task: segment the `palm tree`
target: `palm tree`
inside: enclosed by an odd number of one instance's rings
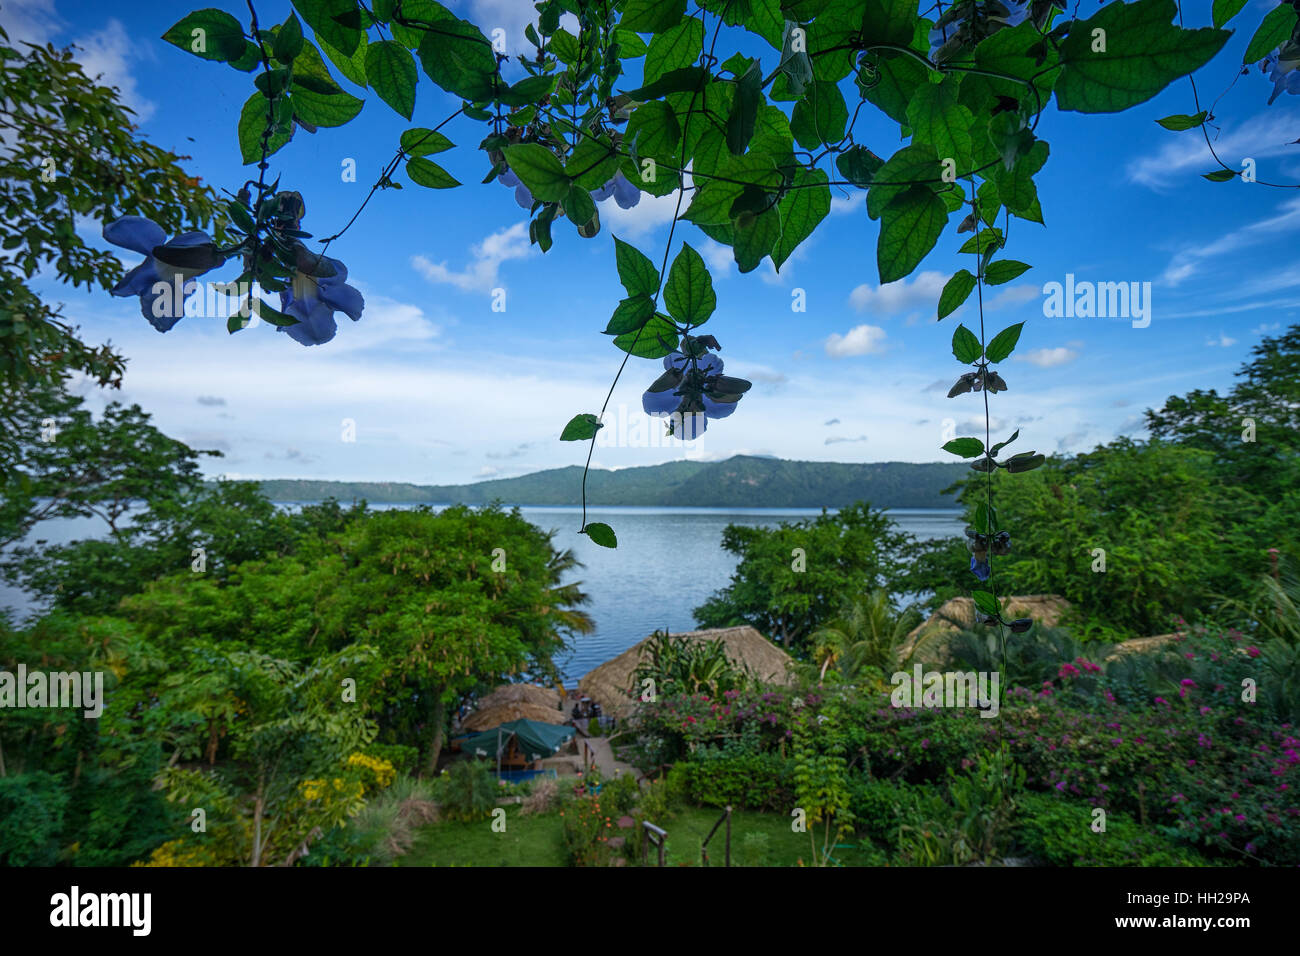
[[[814,661],[820,665],[818,680],[823,680],[833,664],[841,677],[852,680],[860,676],[870,667],[886,671],[894,667],[898,648],[911,630],[919,621],[919,614],[913,609],[898,613],[884,590],[874,590],[847,601],[838,617],[811,634]]]

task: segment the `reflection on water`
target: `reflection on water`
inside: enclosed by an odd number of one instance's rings
[[[726,524],[769,526],[820,514],[820,509],[677,509],[646,507],[589,507],[588,520],[602,520],[615,528],[620,546],[614,550],[601,548],[579,533],[582,511],[573,507],[521,507],[523,516],[543,529],[556,531],[554,542],[558,548],[572,550],[584,566],[573,574],[591,600],[585,609],[595,622],[595,632],[575,638],[573,651],[558,661],[568,684],[660,628],[678,631],[694,629],[691,611],[728,582],[737,560],[719,547]],[[961,534],[962,524],[957,510],[898,509],[889,513],[899,529],[922,539]],[[28,541],[43,538],[55,543],[95,536],[105,528],[97,518],[44,522]],[[34,608],[25,594],[11,587],[0,587],[0,605],[15,610],[20,618]],[[378,510],[402,505],[375,505]]]

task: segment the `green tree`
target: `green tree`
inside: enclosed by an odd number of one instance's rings
[[[571,553],[555,551],[550,535],[529,524],[517,511],[492,508],[373,512],[318,540],[306,540],[293,555],[239,565],[225,581],[186,572],[160,580],[124,604],[125,612],[152,638],[178,652],[197,637],[303,662],[360,641],[379,649],[382,666],[371,674],[374,684],[357,693],[389,742],[418,745],[425,751],[429,768],[436,766],[449,716],[448,707],[480,688],[526,675],[543,681],[557,678],[553,656],[565,648],[568,635],[590,631],[590,620],[579,608],[587,600],[577,584],[563,580],[577,565]]]
[[[150,217],[172,235],[189,222],[196,228],[215,221],[215,194],[180,167],[183,158],[138,138],[132,111],[121,103],[118,92],[87,77],[69,50],[29,45],[19,51],[0,29],[0,137],[5,142],[6,158],[0,178],[0,249],[0,355],[0,443],[20,434],[12,417],[23,408],[23,390],[38,383],[58,383],[70,372],[81,372],[102,385],[119,385],[124,361],[110,347],[86,345],[56,307],[45,304],[28,284],[38,271],[51,273],[63,282],[108,290],[123,276],[124,267],[115,254],[90,247],[76,231],[77,218],[108,222],[123,213]],[[0,466],[7,450],[0,444]]]
[[[838,616],[813,632],[810,638],[813,660],[817,666],[817,678],[821,681],[832,667],[843,680],[853,681],[864,677],[872,670],[888,673],[894,669],[897,650],[913,627],[920,623],[920,614],[912,608],[901,614],[893,606],[885,590],[877,590],[849,599]]]
[[[810,633],[835,615],[846,598],[879,589],[889,592],[903,565],[903,552],[909,537],[897,531],[884,512],[859,502],[832,514],[826,510],[819,516],[769,528],[729,525],[723,531],[722,548],[741,558],[729,584],[693,612],[700,627],[724,627],[747,623],[792,651],[806,652]]]

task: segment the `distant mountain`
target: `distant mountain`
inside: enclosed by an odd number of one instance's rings
[[[878,507],[897,508],[956,507],[954,498],[940,493],[969,471],[965,463],[839,463],[792,461],[764,457],[738,456],[719,462],[680,461],[613,471],[592,469],[587,480],[587,502],[593,505],[735,507],[840,507],[863,499]],[[406,483],[299,480],[269,480],[260,482],[264,495],[281,502],[319,501],[331,497],[344,501],[363,498],[372,503],[484,504],[498,499],[512,505],[572,505],[578,503],[582,469],[576,465],[514,477],[453,486],[424,486]]]

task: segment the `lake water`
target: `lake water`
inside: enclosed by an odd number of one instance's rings
[[[588,507],[588,520],[602,521],[614,527],[620,544],[616,550],[601,548],[576,531],[581,525],[581,509],[570,507],[521,507],[521,513],[540,528],[556,531],[554,546],[572,550],[583,565],[574,576],[591,600],[584,608],[597,625],[593,633],[575,638],[573,651],[557,661],[568,685],[661,627],[675,632],[694,629],[692,610],[729,581],[738,559],[720,548],[723,529],[729,524],[768,526],[818,515],[821,509],[764,509],[628,507]],[[888,513],[899,529],[922,539],[960,535],[963,527],[960,511],[944,509],[895,509]],[[30,537],[62,542],[99,535],[105,526],[96,518],[46,522]],[[20,617],[33,609],[28,596],[12,587],[0,587],[0,605],[17,611]],[[402,505],[373,505],[378,510]]]

